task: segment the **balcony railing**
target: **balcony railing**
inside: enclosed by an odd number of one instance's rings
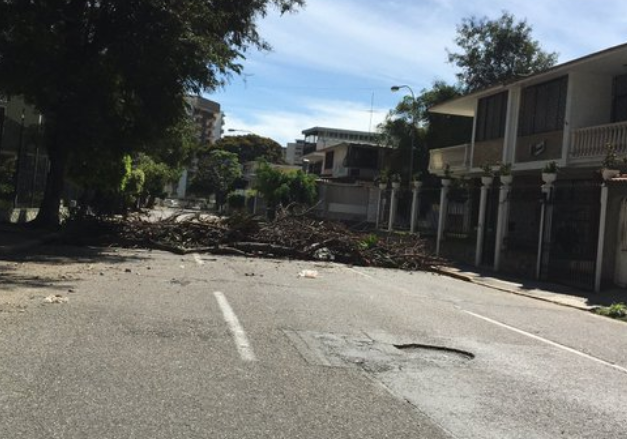
[[[467,170],[470,164],[471,144],[464,144],[455,146],[431,150],[430,154],[429,171],[437,173],[443,171],[447,163],[452,171]]]
[[[597,158],[605,155],[607,144],[612,145],[617,153],[627,153],[627,121],[618,123],[588,127],[574,131],[572,146],[570,153],[570,157],[575,159],[582,158]]]

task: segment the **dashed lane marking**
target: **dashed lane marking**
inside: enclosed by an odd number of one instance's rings
[[[223,293],[219,292],[214,292],[214,295],[222,312],[224,319],[228,326],[238,351],[242,360],[252,362],[257,361],[257,359],[244,329],[241,325],[237,316],[231,307]]]

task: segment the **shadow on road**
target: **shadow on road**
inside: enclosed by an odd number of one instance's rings
[[[66,290],[72,287],[70,277],[66,275],[67,269],[70,265],[74,272],[78,272],[90,270],[94,264],[112,266],[127,263],[133,261],[143,261],[149,258],[148,254],[140,255],[117,254],[115,249],[90,247],[56,246],[43,246],[24,253],[13,255],[3,255],[0,259],[0,295],[3,290],[19,287]]]

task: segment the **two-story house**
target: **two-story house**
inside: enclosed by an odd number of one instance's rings
[[[309,172],[317,174],[323,178],[349,182],[360,181],[372,181],[377,174],[384,159],[390,149],[379,145],[377,134],[368,132],[321,127],[314,127],[301,131],[304,136],[303,162],[307,164]]]
[[[473,131],[468,143],[430,151],[430,171],[442,177],[447,164],[454,178],[464,177],[472,182],[467,206],[477,234],[465,244],[471,247],[475,263],[492,265],[496,270],[506,270],[595,289],[612,285],[627,286],[627,178],[602,179],[600,169],[609,144],[621,156],[627,156],[627,43],[559,65],[544,72],[478,91],[430,108],[431,112],[473,117]],[[480,189],[481,166],[510,163],[514,182],[505,184],[498,179]],[[543,183],[542,169],[554,160],[560,168],[555,183]],[[446,220],[441,235],[443,252],[459,245],[446,236]]]

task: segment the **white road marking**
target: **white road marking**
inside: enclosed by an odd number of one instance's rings
[[[470,315],[493,324],[512,331],[549,345],[582,357],[595,362],[612,368],[624,373],[627,373],[627,368],[625,368],[585,353],[569,347],[533,334],[525,331],[489,318],[466,310],[461,310]]]
[[[192,255],[195,261],[198,265],[204,265],[204,261],[201,258],[199,254],[195,253],[192,254]]]
[[[223,293],[219,292],[214,292],[214,295],[222,312],[224,319],[227,324],[232,335],[237,349],[243,361],[257,361],[255,354],[243,328],[234,312]]]

